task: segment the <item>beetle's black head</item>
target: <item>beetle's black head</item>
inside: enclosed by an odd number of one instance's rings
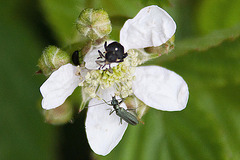
[[[120,43],[116,42],[113,42],[111,43],[107,46],[105,48],[107,53],[108,52],[113,52],[111,53],[116,54],[118,59],[123,59],[124,55],[124,48]]]

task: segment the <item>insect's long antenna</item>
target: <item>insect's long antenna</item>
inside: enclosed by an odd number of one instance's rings
[[[96,104],[86,107],[84,108],[87,108],[99,105],[104,104],[106,103],[104,102]]]
[[[98,105],[105,104],[109,104],[107,103],[112,101],[111,100],[107,101],[106,101],[103,99],[102,99],[104,102],[96,104],[86,107],[85,108],[93,107]]]
[[[106,102],[103,98],[102,100],[107,104],[108,104],[107,101]],[[110,102],[110,101],[109,100],[109,102]]]

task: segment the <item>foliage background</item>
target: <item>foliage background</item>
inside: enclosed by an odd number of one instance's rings
[[[240,18],[240,0],[198,0],[194,1],[188,0],[121,0],[42,0],[36,1],[32,0],[1,1],[0,12],[0,47],[1,59],[0,68],[1,72],[0,93],[0,160],[7,160],[37,160],[94,159],[104,159],[127,160],[135,159],[144,160],[240,160],[240,108],[239,104],[240,86]],[[104,8],[110,15],[113,26],[112,39],[118,39],[118,33],[125,20],[136,15],[141,8],[151,4],[156,4],[167,10],[176,22],[178,27],[176,33],[175,50],[168,56],[163,56],[150,63],[160,65],[174,71],[183,77],[189,85],[190,95],[188,106],[183,112],[166,112],[150,109],[143,119],[146,124],[135,127],[129,126],[122,140],[116,148],[106,157],[98,156],[92,153],[87,142],[84,127],[85,114],[81,113],[74,123],[61,126],[54,126],[44,123],[39,104],[41,99],[39,88],[44,81],[46,77],[35,75],[37,61],[43,49],[49,44],[61,47],[76,42],[74,23],[81,10],[87,7]]]

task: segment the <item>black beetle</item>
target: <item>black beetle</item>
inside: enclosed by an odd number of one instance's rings
[[[73,52],[72,56],[72,60],[73,64],[77,66],[80,65],[79,56],[79,50],[77,50]]]
[[[103,69],[106,65],[109,65],[109,67],[108,71],[112,73],[112,70],[110,64],[113,63],[119,63],[124,61],[124,57],[125,58],[129,55],[126,53],[124,53],[124,48],[121,44],[117,42],[113,42],[108,45],[107,46],[107,42],[105,42],[104,45],[105,51],[105,55],[99,50],[98,49],[99,55],[100,56],[96,59],[105,58],[105,60],[96,60],[95,62],[100,66],[99,69]],[[100,63],[104,63],[103,65]]]

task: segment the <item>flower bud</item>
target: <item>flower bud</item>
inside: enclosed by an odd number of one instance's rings
[[[80,14],[77,20],[77,24],[76,26],[78,31],[84,36],[89,38],[94,41],[95,40],[102,38],[110,33],[112,29],[110,20],[108,15],[107,12],[102,9],[84,9]]]
[[[141,119],[144,114],[146,114],[149,108],[149,107],[135,96],[130,96],[126,98],[124,102],[126,105],[128,109],[136,109],[136,113],[139,120]]]
[[[174,48],[174,44],[175,36],[172,36],[168,41],[160,46],[154,47],[149,47],[145,48],[145,51],[150,54],[157,54],[157,56],[161,56],[162,55],[167,54],[173,50]]]
[[[70,56],[69,54],[54,46],[48,46],[43,52],[43,53],[38,61],[38,66],[43,74],[46,76],[50,75],[52,72],[56,70],[63,65],[64,65],[70,62]]]
[[[54,109],[46,110],[43,111],[43,114],[45,118],[45,121],[50,124],[57,125],[61,125],[66,123],[72,120],[73,116],[73,108],[71,104],[70,104],[66,101],[64,104]]]

